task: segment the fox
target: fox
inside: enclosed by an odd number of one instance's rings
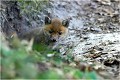
[[[69,21],[70,23],[69,19],[63,20],[58,19],[60,18],[55,18],[51,19],[50,17],[46,16],[45,15],[44,23],[43,27],[40,27],[36,28],[24,33],[24,34],[18,36],[22,39],[24,39],[31,40],[29,39],[34,38],[34,42],[37,43],[43,43],[49,45],[50,43],[54,43],[59,41],[63,39],[67,36],[68,32]]]

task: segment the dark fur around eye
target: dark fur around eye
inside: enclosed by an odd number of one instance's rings
[[[60,36],[62,33],[62,32],[58,32]]]
[[[50,29],[49,33],[53,33],[52,29],[51,31]]]

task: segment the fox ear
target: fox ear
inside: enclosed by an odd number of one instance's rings
[[[45,16],[45,24],[51,24],[51,19],[47,16]]]
[[[69,25],[70,20],[66,19],[68,20],[63,20],[62,23],[63,26],[68,27]]]

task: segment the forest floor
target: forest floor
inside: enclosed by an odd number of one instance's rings
[[[102,69],[106,72],[100,73],[102,74],[106,74],[107,71],[108,75],[105,76],[112,78],[112,79],[117,78],[117,80],[120,75],[120,69],[119,71],[120,65],[120,13],[120,1],[118,0],[80,0],[76,1],[57,1],[51,2],[51,5],[54,7],[51,9],[48,8],[48,10],[52,12],[54,16],[56,16],[62,19],[67,18],[71,18],[69,29],[69,35],[65,42],[65,46],[61,48],[61,52],[67,54],[67,50],[72,46],[72,54],[75,58],[75,60],[78,60],[87,61],[87,63],[91,65],[92,64],[96,63],[96,69]]]
[[[74,55],[74,60],[77,61],[86,61],[86,64],[93,65],[95,65],[94,68],[102,77],[116,80],[120,79],[120,35],[120,1],[118,0],[75,0],[69,1],[71,0],[65,1],[56,0],[54,1],[50,1],[49,3],[49,7],[42,11],[44,12],[39,15],[45,15],[49,13],[52,17],[57,17],[61,19],[70,18],[69,34],[65,41],[63,41],[64,45],[62,43],[62,47],[60,49],[61,55],[62,53],[65,57],[69,51],[73,57]],[[34,26],[38,23],[34,22],[33,26]],[[26,29],[30,29],[28,28],[23,28]]]

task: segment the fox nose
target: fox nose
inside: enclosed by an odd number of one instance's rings
[[[51,40],[54,42],[56,42],[56,39]]]

